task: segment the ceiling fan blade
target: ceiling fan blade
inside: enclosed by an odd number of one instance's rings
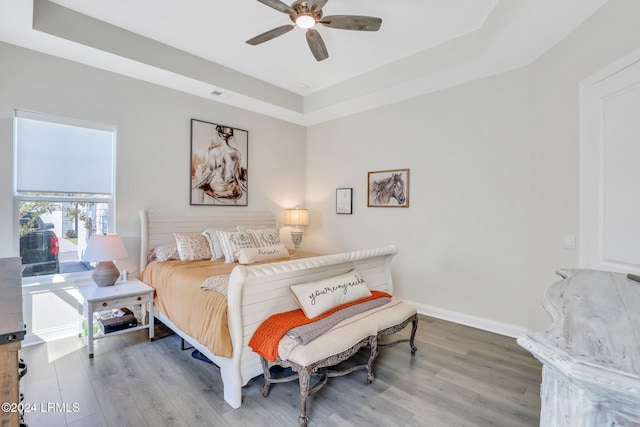
[[[381,18],[365,16],[349,15],[334,15],[332,16],[325,16],[319,23],[331,28],[362,31],[379,31],[382,22]]]
[[[254,45],[260,44],[282,35],[292,30],[296,25],[284,25],[268,31],[252,38],[246,41],[247,44]]]
[[[314,56],[317,61],[321,61],[329,57],[329,55],[323,40],[320,35],[315,29],[309,28],[306,33],[307,42]]]
[[[257,0],[260,2],[270,7],[279,11],[290,15],[294,15],[295,11],[288,5],[278,0]]]
[[[321,10],[324,7],[328,0],[314,0],[310,3],[312,3],[311,10],[311,12],[313,12],[317,10]]]

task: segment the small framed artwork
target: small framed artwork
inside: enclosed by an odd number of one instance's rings
[[[401,169],[387,170],[368,172],[368,207],[396,207],[405,208],[409,207],[409,168]]]
[[[191,119],[191,182],[190,205],[248,206],[248,131],[224,125]]]
[[[352,188],[336,188],[336,214],[352,214]]]

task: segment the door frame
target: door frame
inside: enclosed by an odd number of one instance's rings
[[[640,260],[635,264],[605,260],[603,248],[604,238],[603,225],[603,142],[601,138],[602,124],[602,94],[600,93],[601,83],[632,66],[640,62],[640,49],[636,49],[629,54],[611,64],[580,82],[580,107],[579,111],[580,119],[580,143],[579,236],[578,254],[580,268],[587,268],[623,272],[640,272]],[[637,81],[640,85],[640,76]]]

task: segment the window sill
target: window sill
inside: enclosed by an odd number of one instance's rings
[[[26,277],[22,279],[22,283],[23,295],[71,288],[80,285],[92,283],[91,272],[82,272],[80,273],[58,274],[54,275]]]

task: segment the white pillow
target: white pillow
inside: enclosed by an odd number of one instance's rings
[[[245,232],[229,231],[216,230],[216,233],[220,242],[225,258],[225,263],[234,263],[237,259],[235,254],[239,249],[256,247],[251,235]]]
[[[218,237],[216,233],[217,230],[213,228],[210,228],[203,231],[202,235],[207,239],[212,256],[211,259],[213,261],[224,258],[224,253],[220,242]]]
[[[274,228],[266,228],[262,229],[248,229],[245,231],[251,235],[257,247],[265,247],[272,246],[281,245],[282,243],[279,238],[279,232]]]
[[[354,301],[371,296],[371,292],[366,285],[357,270],[353,270],[348,273],[341,275],[332,277],[318,281],[289,286],[296,299],[300,307],[308,318],[314,318],[327,311],[338,306]]]
[[[191,261],[209,259],[212,257],[209,247],[208,241],[203,235],[195,233],[174,233],[178,251],[181,261]]]
[[[235,255],[240,264],[247,264],[274,259],[289,257],[290,256],[286,246],[281,244],[267,247],[249,248],[244,248],[237,251]]]

